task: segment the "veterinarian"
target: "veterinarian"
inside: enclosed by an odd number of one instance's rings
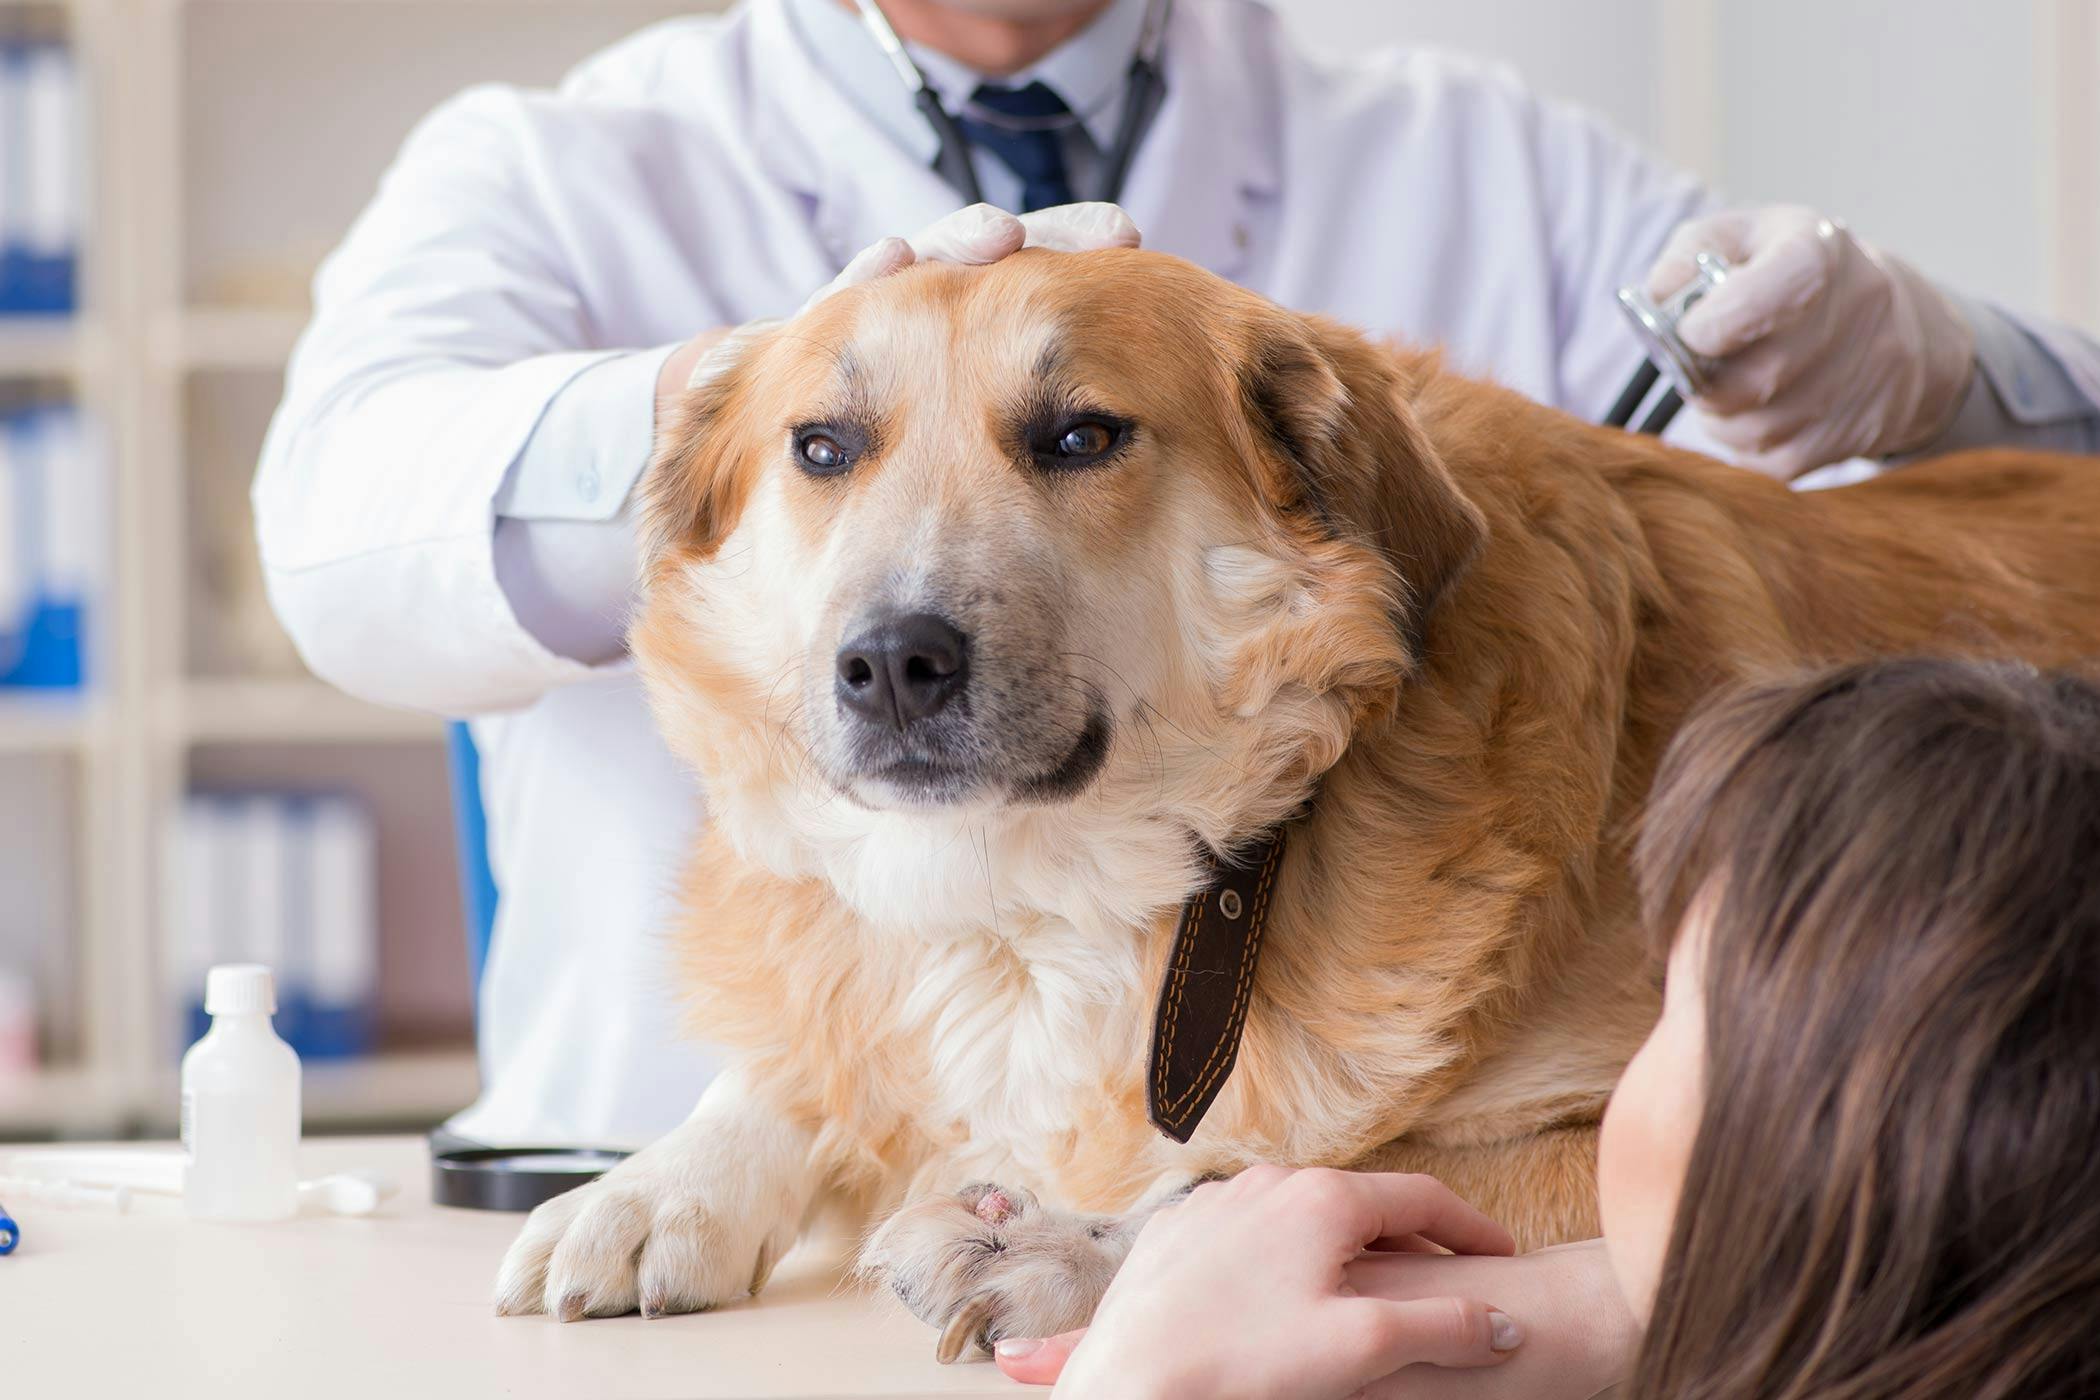
[[[1077,1396],[1369,1397],[1373,1400],[1584,1400],[1630,1376],[1630,1400],[1809,1398],[2082,1400],[2100,1392],[2100,1170],[2090,1126],[2100,1086],[2100,862],[2100,687],[2012,667],[1927,659],[1869,663],[1723,696],[1681,732],[1659,774],[1637,861],[1646,921],[1669,956],[1664,1012],[1615,1093],[1600,1139],[1599,1186],[1605,1241],[1497,1260],[1492,1231],[1427,1178],[1255,1169],[1206,1188],[1150,1220],[1084,1334],[1000,1344],[1002,1368]],[[1394,1252],[1393,1234],[1442,1221],[1457,1255]],[[1390,1368],[1391,1357],[1461,1361],[1479,1369]],[[1572,1306],[1587,1320],[1575,1329],[1526,1326]]]
[[[792,312],[865,250],[849,281],[923,258],[986,262],[1019,246],[1021,226],[986,209],[957,211],[972,180],[991,204],[1018,211],[1094,197],[1125,155],[1117,197],[1147,241],[1302,310],[1324,312],[1383,334],[1446,344],[1457,362],[1587,418],[1600,416],[1640,357],[1612,299],[1622,282],[1682,280],[1692,251],[1712,247],[1743,268],[1682,327],[1693,347],[1728,364],[1683,430],[1752,467],[1787,477],[1830,463],[1994,441],[2100,449],[2100,349],[2067,331],[1957,296],[1808,210],[1717,214],[1710,196],[1586,116],[1537,99],[1500,71],[1398,50],[1321,63],[1294,49],[1272,11],[1250,0],[886,0],[881,7],[961,137],[967,177],[893,62],[844,0],[746,0],[725,14],[656,25],[586,63],[552,94],[479,86],[445,104],[414,131],[370,206],[317,278],[315,320],[298,347],[254,487],[261,546],[274,606],[315,673],[369,700],[475,718],[500,906],[478,1011],[485,1094],[454,1126],[486,1141],[643,1142],[681,1119],[713,1066],[680,1032],[655,931],[701,812],[701,796],[656,737],[622,647],[635,561],[632,498],[664,410],[725,328]],[[1129,239],[1130,223],[1095,209],[1040,228],[1059,247]],[[1156,56],[1157,85],[1131,77],[1140,53]]]

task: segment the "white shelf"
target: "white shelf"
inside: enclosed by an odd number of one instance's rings
[[[388,1120],[436,1122],[470,1105],[479,1094],[480,1083],[477,1058],[471,1049],[389,1053],[363,1060],[308,1065],[302,1087],[304,1120],[311,1126],[328,1126]]]
[[[80,1068],[36,1069],[25,1076],[11,1074],[0,1078],[0,1138],[48,1134],[105,1136],[123,1126],[125,1094],[116,1077]]]
[[[191,680],[163,714],[164,724],[188,744],[276,742],[339,744],[424,742],[442,739],[444,723],[431,715],[376,706],[353,699],[314,679],[206,680]]]
[[[83,333],[78,322],[71,316],[0,316],[0,379],[72,377],[79,372],[85,360],[89,337]]]
[[[359,1059],[310,1063],[302,1068],[302,1116],[309,1130],[382,1123],[405,1126],[436,1123],[472,1103],[479,1093],[478,1063],[471,1047],[383,1053]],[[113,1134],[137,1122],[154,1131],[170,1131],[178,1113],[177,1071],[170,1065],[155,1073],[143,1094],[113,1076],[73,1067],[41,1069],[24,1076],[0,1076],[0,1138],[49,1134]]]
[[[0,753],[68,752],[83,747],[93,736],[100,713],[94,703],[76,694],[45,694],[23,691],[0,691]]]
[[[181,370],[281,371],[309,318],[306,311],[287,308],[192,307],[162,319],[155,325],[154,354],[163,364]]]
[[[405,1125],[434,1124],[472,1103],[479,1093],[478,1063],[472,1048],[383,1053],[358,1059],[306,1063],[302,1068],[301,1100],[302,1120],[309,1130],[381,1123]],[[152,1101],[144,1106],[140,1116],[151,1130],[167,1130],[175,1123],[179,1082],[173,1067],[157,1076]]]

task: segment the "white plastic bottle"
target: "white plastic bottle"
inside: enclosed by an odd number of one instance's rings
[[[213,1019],[210,1030],[187,1051],[181,1065],[181,1117],[183,1141],[189,1158],[184,1187],[185,1207],[194,1218],[236,1221],[272,1221],[293,1216],[298,1202],[297,1150],[300,1137],[300,1063],[294,1050],[276,1034],[270,1020],[276,1009],[272,973],[260,964],[213,967],[207,976],[205,1010]]]

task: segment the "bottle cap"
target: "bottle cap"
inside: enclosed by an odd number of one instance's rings
[[[204,1010],[209,1015],[256,1013],[274,1015],[276,1008],[273,977],[269,967],[257,964],[218,965],[210,969],[207,978]]]

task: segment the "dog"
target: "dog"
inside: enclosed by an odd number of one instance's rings
[[[1618,1074],[1657,1013],[1659,978],[1638,932],[1628,846],[1660,752],[1701,698],[1736,679],[1852,656],[1946,649],[2066,664],[2100,653],[2100,461],[1993,451],[1910,465],[1854,487],[1808,494],[1656,441],[1590,425],[1150,252],[1022,253],[983,270],[923,265],[837,297],[713,356],[644,485],[644,588],[631,645],[663,735],[704,782],[710,819],[684,877],[676,940],[696,1033],[740,1052],[685,1124],[604,1176],[537,1209],[502,1265],[498,1310],[578,1317],[701,1310],[755,1291],[826,1200],[881,1218],[861,1265],[939,1329],[941,1356],[1085,1324],[1147,1212],[1197,1180],[1263,1162],[1432,1172],[1534,1246],[1593,1235],[1595,1125]],[[1284,842],[1261,888],[1266,933],[1231,994],[1239,1039],[1209,1059],[1209,1111],[1182,1142],[1156,1129],[1157,997],[1178,997],[1180,916],[1234,853],[1274,832]]]

